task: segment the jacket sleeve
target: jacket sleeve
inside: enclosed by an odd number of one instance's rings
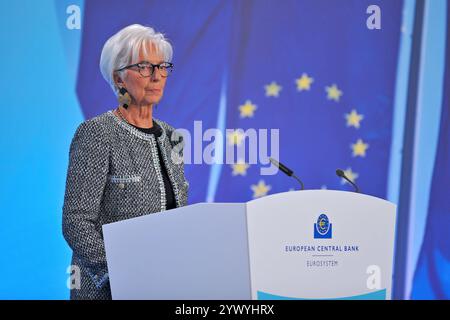
[[[97,123],[86,121],[78,127],[70,145],[69,160],[63,208],[63,233],[64,237],[78,259],[87,270],[97,287],[102,287],[108,277],[104,244],[102,235],[97,223],[99,216],[101,203],[109,166],[109,155],[108,144],[104,141],[101,126]]]

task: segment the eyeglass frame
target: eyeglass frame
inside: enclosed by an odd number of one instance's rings
[[[174,65],[173,63],[169,62],[164,62],[157,64],[153,64],[147,61],[142,61],[137,63],[126,66],[116,70],[114,71],[119,72],[134,67],[138,67],[138,71],[142,78],[143,77],[150,77],[154,75],[155,68],[158,67],[158,69],[161,73],[160,67],[163,64],[168,64],[170,69],[170,73],[169,70],[166,76],[164,76],[161,74],[161,76],[165,78],[169,76],[169,74],[173,71]],[[141,70],[139,65],[144,64],[144,63],[149,65],[152,68],[149,76],[144,76],[141,74]]]

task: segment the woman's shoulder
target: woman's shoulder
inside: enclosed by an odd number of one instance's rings
[[[170,132],[175,131],[174,127],[170,125],[166,122],[162,120],[154,118],[154,122],[155,120],[159,126],[161,126],[162,129],[167,132],[170,131]]]
[[[95,116],[80,123],[77,128],[75,133],[74,138],[83,139],[91,139],[99,141],[103,140],[103,141],[107,142],[109,136],[108,133],[111,126],[111,118],[110,111],[105,112],[99,115]]]
[[[180,142],[184,139],[183,138],[180,132],[178,131],[172,126],[166,122],[159,119],[155,119],[154,117],[154,119],[157,123],[164,131],[168,139],[171,141],[172,145]]]

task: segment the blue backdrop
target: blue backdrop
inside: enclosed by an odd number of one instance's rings
[[[166,34],[173,45],[175,71],[168,81],[164,96],[154,115],[177,128],[185,128],[193,132],[194,121],[202,121],[203,130],[210,128],[233,129],[280,129],[280,160],[294,169],[308,188],[351,190],[334,173],[336,168],[344,168],[365,193],[397,202],[403,186],[399,183],[402,167],[411,163],[413,172],[428,187],[419,190],[425,197],[412,192],[409,197],[413,210],[399,213],[408,216],[409,225],[397,227],[398,236],[407,235],[405,258],[400,264],[405,275],[396,278],[402,288],[395,298],[414,298],[449,298],[450,240],[443,229],[450,216],[448,197],[449,159],[449,73],[447,69],[444,86],[444,67],[450,59],[446,44],[448,5],[446,0],[426,1],[421,28],[421,58],[414,67],[412,60],[415,18],[418,8],[414,0],[375,1],[357,0],[273,0],[243,1],[207,0],[177,1],[147,0],[121,1],[28,1],[1,2],[0,37],[9,50],[3,50],[2,105],[4,121],[0,128],[1,165],[5,168],[4,181],[0,187],[1,206],[0,227],[0,299],[68,299],[66,270],[70,263],[70,251],[61,234],[61,213],[69,145],[75,129],[81,121],[117,107],[117,102],[109,86],[100,75],[98,64],[103,43],[113,34],[131,23],[149,25]],[[261,164],[250,164],[247,157],[240,166],[197,164],[186,165],[186,175],[190,183],[189,203],[208,201],[247,201],[256,197],[298,188],[296,182],[281,175],[265,176],[260,175]],[[405,125],[409,79],[417,68],[420,72],[418,110],[414,126],[414,157],[402,159],[402,140],[413,129]],[[371,14],[365,11],[373,3],[381,8],[381,29],[370,30],[365,23]],[[233,146],[240,141],[226,136],[218,145]],[[72,27],[78,18],[81,27]]]
[[[443,84],[445,89],[442,103],[441,120],[439,128],[439,139],[430,194],[430,202],[428,208],[429,212],[426,224],[425,236],[421,250],[415,274],[413,285],[412,298],[417,299],[450,299],[450,238],[447,231],[450,229],[450,203],[449,192],[450,170],[450,59],[450,42],[447,42],[446,51],[446,57],[445,74]],[[450,23],[447,21],[447,34],[450,34]],[[450,13],[450,5],[447,8],[447,17]]]

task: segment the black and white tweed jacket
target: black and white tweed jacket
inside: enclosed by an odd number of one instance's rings
[[[157,151],[157,144],[159,145],[174,193],[177,208],[187,204],[188,183],[184,175],[184,164],[182,160],[182,138],[168,123],[155,119],[153,120],[162,127],[163,134],[157,138],[151,134],[143,133],[114,115],[113,111],[109,111],[82,123],[77,129],[70,146],[69,162],[63,208],[63,235],[73,251],[72,266],[75,274],[72,280],[71,299],[111,299],[111,295],[102,232],[102,225],[147,214],[164,211],[166,199],[163,179]],[[76,277],[78,269],[79,279]]]

